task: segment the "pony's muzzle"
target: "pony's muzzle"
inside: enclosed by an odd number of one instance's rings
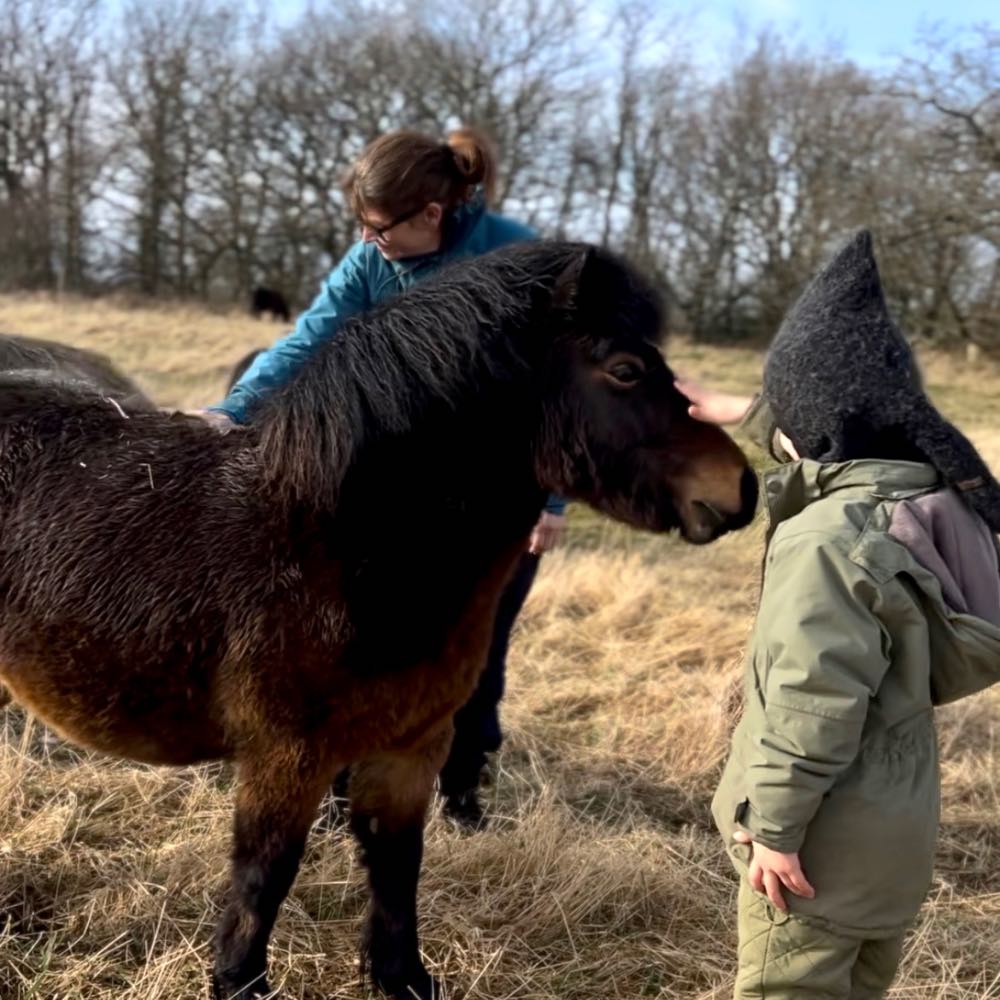
[[[758,485],[756,476],[748,466],[741,475],[738,507],[734,510],[725,510],[717,499],[697,498],[691,500],[681,517],[684,537],[694,544],[705,544],[728,532],[744,527],[752,521],[756,509]]]

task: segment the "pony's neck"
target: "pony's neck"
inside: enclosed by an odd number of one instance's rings
[[[402,434],[383,433],[361,445],[344,480],[335,518],[348,522],[379,516],[410,526],[404,529],[463,524],[480,526],[485,518],[494,530],[485,534],[502,544],[518,533],[530,529],[544,495],[535,477],[534,458],[540,407],[524,393],[513,390],[486,397],[463,407],[457,414],[446,410],[428,413]]]
[[[341,498],[328,529],[312,536],[339,562],[338,599],[343,600],[355,632],[366,636],[363,660],[369,664],[391,665],[439,657],[451,625],[466,615],[470,601],[484,599],[484,581],[499,587],[526,544],[545,498],[534,477],[531,430],[520,420],[504,421],[495,413],[488,421],[463,412],[464,418],[414,427],[407,434],[375,441],[363,448],[344,480]]]

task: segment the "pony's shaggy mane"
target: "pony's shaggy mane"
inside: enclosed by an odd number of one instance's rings
[[[335,336],[321,346],[290,381],[261,404],[253,419],[261,434],[261,455],[265,477],[289,499],[316,504],[330,503],[360,447],[377,436],[407,432],[418,415],[434,402],[451,405],[474,389],[481,379],[504,379],[524,370],[541,345],[539,334],[554,334],[560,323],[527,324],[533,312],[552,307],[552,293],[560,276],[587,255],[585,243],[539,242],[518,245],[445,268],[440,273],[371,312],[348,320]],[[529,328],[534,345],[510,334]]]

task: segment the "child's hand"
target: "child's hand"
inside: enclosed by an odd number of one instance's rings
[[[749,835],[741,831],[737,831],[732,838],[740,843],[752,843],[752,855],[748,875],[751,887],[758,892],[764,893],[773,905],[782,911],[786,911],[787,907],[781,890],[782,886],[794,893],[805,898],[814,898],[815,890],[806,879],[800,864],[798,853],[782,853],[752,841]]]
[[[689,401],[689,414],[697,420],[722,425],[737,424],[745,417],[753,402],[753,397],[726,393],[705,387],[691,379],[681,376],[676,378],[675,384],[678,389]]]

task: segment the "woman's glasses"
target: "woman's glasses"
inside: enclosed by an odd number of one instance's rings
[[[376,239],[383,239],[386,234],[392,229],[416,216],[426,207],[422,205],[418,207],[403,213],[393,219],[388,223],[382,226],[376,226],[363,220],[359,220],[361,227],[368,230],[373,233]]]

